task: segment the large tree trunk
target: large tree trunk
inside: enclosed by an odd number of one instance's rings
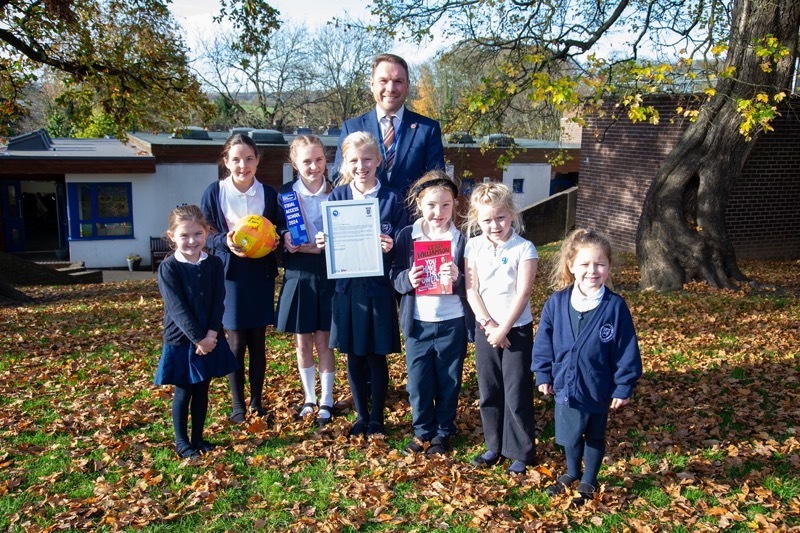
[[[33,301],[32,299],[22,292],[18,290],[8,282],[3,273],[0,269],[0,305],[8,303],[29,303]]]
[[[651,184],[644,203],[637,233],[637,257],[641,274],[641,288],[666,292],[680,289],[684,283],[695,279],[704,280],[714,287],[733,287],[732,281],[745,279],[737,264],[735,253],[727,232],[725,217],[730,192],[756,140],[748,141],[738,132],[741,118],[736,109],[738,99],[750,99],[759,91],[771,95],[789,86],[797,54],[798,34],[800,27],[800,3],[796,0],[735,0],[727,64],[736,68],[734,78],[719,80],[714,97],[702,106],[696,122],[690,125],[676,146],[666,158]],[[770,33],[791,53],[773,65],[772,72],[764,72],[760,66],[763,60],[755,54],[754,45]]]

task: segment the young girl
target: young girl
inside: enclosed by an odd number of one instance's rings
[[[552,286],[557,290],[544,305],[534,345],[532,369],[535,373],[538,389],[544,394],[554,394],[556,442],[564,447],[568,471],[545,491],[551,496],[561,493],[577,481],[579,497],[573,500],[576,505],[581,505],[592,499],[597,483],[597,477],[605,451],[605,433],[609,407],[617,409],[629,403],[634,388],[643,371],[640,353],[631,315],[623,299],[605,286],[611,266],[612,252],[608,238],[594,231],[579,229],[571,233],[563,243],[559,259],[552,276]]]
[[[257,259],[246,257],[242,248],[232,240],[234,227],[241,217],[252,214],[262,215],[279,227],[283,220],[274,189],[257,181],[255,175],[259,160],[257,145],[249,136],[235,134],[228,139],[223,147],[220,164],[227,172],[225,177],[207,187],[203,195],[201,205],[203,212],[213,229],[208,238],[209,246],[213,254],[221,258],[225,267],[225,281],[226,297],[223,323],[228,335],[230,346],[239,364],[239,369],[228,376],[232,397],[231,422],[245,421],[244,372],[245,351],[249,351],[250,410],[259,416],[268,415],[261,404],[266,365],[266,325],[274,323],[274,280],[278,273],[275,253]]]
[[[295,333],[297,362],[305,397],[304,403],[298,415],[298,419],[313,415],[317,405],[314,353],[315,346],[318,354],[321,395],[317,423],[321,428],[330,421],[334,410],[333,392],[335,363],[333,350],[329,346],[331,319],[331,308],[335,284],[327,279],[325,257],[313,241],[295,245],[286,226],[279,228],[286,252],[283,256],[284,278],[277,307],[277,328],[282,331]],[[280,190],[280,194],[294,192],[303,212],[307,235],[314,236],[322,227],[322,214],[320,204],[328,198],[331,188],[325,177],[326,161],[323,144],[316,136],[299,135],[292,143],[290,149],[290,158],[292,165],[297,171],[299,179],[285,184]],[[278,201],[283,211],[283,204]]]
[[[222,262],[218,258],[209,256],[203,251],[209,228],[199,208],[194,205],[183,205],[175,208],[170,214],[167,235],[176,251],[160,264],[158,272],[158,285],[164,302],[163,341],[162,355],[154,378],[155,384],[174,384],[172,416],[177,454],[182,458],[190,458],[212,450],[216,446],[203,439],[203,430],[208,408],[208,392],[211,377],[223,377],[236,369],[236,362],[222,333],[222,319],[225,293]],[[188,434],[188,419],[190,411],[192,420],[191,439]]]
[[[391,276],[396,291],[400,294],[400,323],[405,339],[407,371],[407,389],[412,410],[412,421],[415,437],[403,448],[406,453],[442,454],[449,450],[450,439],[456,432],[455,419],[468,337],[471,342],[474,331],[474,317],[467,310],[463,278],[465,238],[452,222],[458,189],[443,171],[430,171],[410,187],[407,204],[414,207],[419,217],[412,225],[405,228],[398,234]],[[452,261],[444,263],[439,267],[440,284],[453,287],[449,294],[416,296],[416,290],[425,275],[422,267],[414,264],[414,243],[424,241],[446,241],[451,243]]]
[[[388,386],[388,370],[386,355],[400,351],[400,338],[394,289],[389,278],[395,234],[407,224],[406,210],[398,193],[380,184],[376,177],[376,171],[381,161],[381,153],[375,138],[367,132],[354,132],[346,137],[342,143],[343,162],[340,171],[342,185],[332,190],[329,201],[378,198],[381,232],[380,239],[383,252],[384,276],[337,279],[333,304],[330,346],[347,355],[348,379],[358,417],[349,432],[350,436],[384,434],[384,409]],[[317,246],[324,247],[325,237],[320,231],[316,236]]]
[[[505,472],[512,474],[523,474],[535,461],[533,394],[533,379],[530,367],[533,338],[530,296],[538,265],[538,256],[534,245],[518,234],[521,222],[514,208],[511,190],[501,183],[485,183],[476,187],[471,196],[467,225],[468,235],[480,228],[481,235],[469,239],[465,249],[467,298],[483,332],[475,332],[476,366],[480,396],[480,407],[486,451],[473,459],[472,464],[479,467],[493,466],[505,457],[514,460]]]

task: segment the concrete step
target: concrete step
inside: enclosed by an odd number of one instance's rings
[[[103,281],[103,275],[102,271],[98,270],[88,270],[84,269],[84,270],[72,272],[69,273],[70,278],[77,284],[102,283]]]

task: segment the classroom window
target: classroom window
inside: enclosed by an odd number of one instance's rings
[[[133,237],[132,196],[130,183],[70,183],[67,188],[68,200],[68,212],[70,232],[70,239],[116,239]]]
[[[523,193],[524,191],[523,192],[524,179],[513,179],[513,192],[516,193]]]

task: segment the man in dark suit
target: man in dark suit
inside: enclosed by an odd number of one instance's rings
[[[429,170],[445,168],[444,153],[440,124],[436,121],[407,109],[404,104],[409,92],[408,66],[404,58],[391,54],[381,54],[374,59],[370,86],[376,105],[375,109],[343,122],[332,173],[333,180],[337,179],[342,161],[341,144],[348,135],[356,131],[370,132],[377,140],[382,150],[382,162],[376,174],[381,183],[398,191],[405,196],[411,184]]]

